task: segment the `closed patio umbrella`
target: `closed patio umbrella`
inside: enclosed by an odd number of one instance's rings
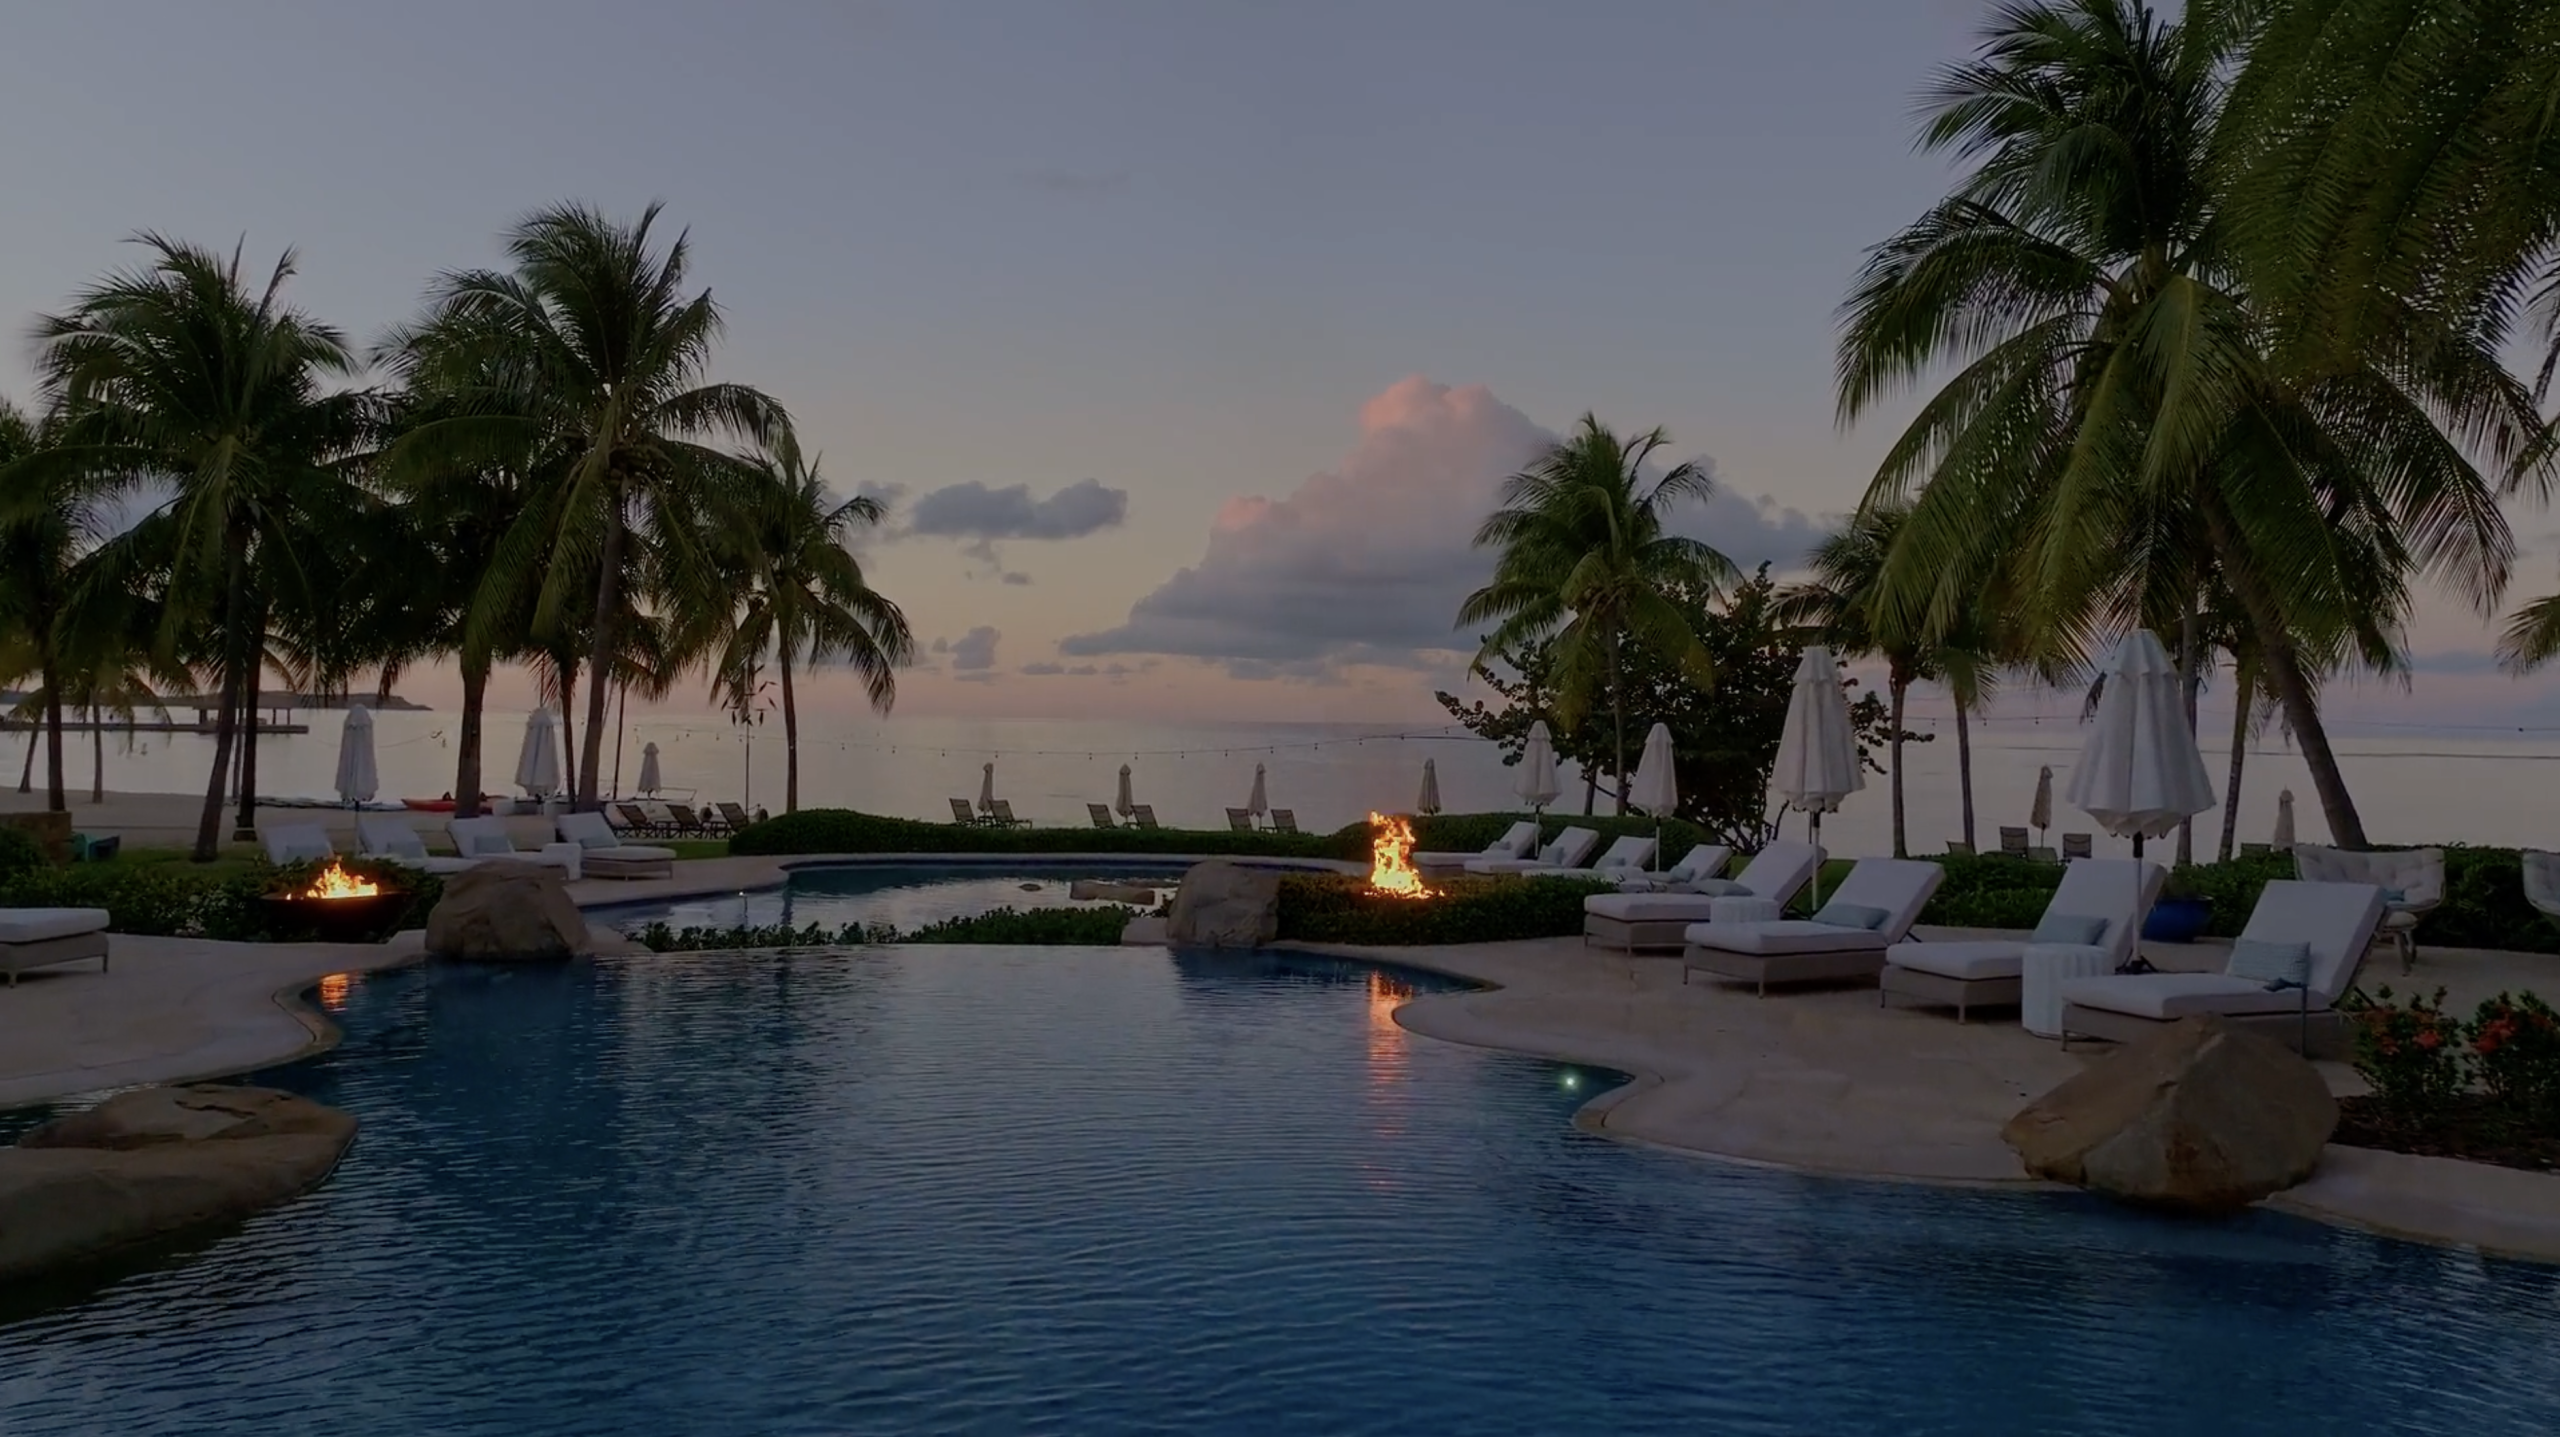
[[[1657,722],[1650,730],[1645,741],[1637,770],[1630,787],[1629,802],[1656,820],[1656,859],[1660,854],[1661,819],[1676,810],[1678,793],[1672,735],[1666,724]]]
[[[343,802],[352,807],[372,800],[377,792],[378,780],[373,733],[373,720],[369,708],[352,705],[345,718],[335,780],[336,791]]]
[[[554,716],[548,708],[538,708],[529,715],[515,771],[515,784],[536,799],[546,799],[560,789],[561,774]]]
[[[638,792],[645,796],[655,796],[663,786],[660,759],[660,751],[656,742],[648,742],[644,747],[638,779]]]
[[[1423,768],[1421,788],[1415,812],[1424,815],[1436,815],[1443,809],[1441,800],[1435,760],[1426,758]]]
[[[1246,811],[1255,818],[1263,818],[1269,812],[1265,767],[1258,762],[1255,767],[1253,781]]]
[[[2285,789],[2279,793],[2277,816],[2272,836],[2271,846],[2278,851],[2287,851],[2294,847],[2296,842],[2295,800],[2291,790]]]
[[[2104,678],[2097,716],[2067,785],[2066,797],[2112,834],[2132,839],[2135,857],[2141,857],[2144,839],[2164,836],[2188,818],[2216,807],[2214,790],[2184,711],[2178,673],[2158,639],[2147,630],[2135,630],[2120,644]]]
[[[1542,812],[1544,806],[1554,801],[1561,791],[1550,732],[1545,722],[1541,720],[1533,723],[1526,740],[1515,784],[1515,794],[1534,812]]]
[[[1772,787],[1786,806],[1800,809],[1808,814],[1810,840],[1818,847],[1821,815],[1837,809],[1844,798],[1865,786],[1845,695],[1834,658],[1826,647],[1804,649],[1791,692],[1772,778]],[[1819,903],[1819,872],[1817,868],[1813,897]]]
[[[1119,768],[1117,792],[1113,810],[1124,819],[1132,817],[1135,809],[1131,765],[1124,764]]]
[[[994,761],[988,761],[983,765],[982,777],[977,806],[982,814],[992,814],[995,802]]]
[[[2030,813],[2030,825],[2039,831],[2039,843],[2043,842],[2052,822],[2053,800],[2053,772],[2049,765],[2040,766],[2039,775]]]

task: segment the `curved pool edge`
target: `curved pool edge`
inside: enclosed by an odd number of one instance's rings
[[[1311,872],[1366,873],[1365,865],[1336,860],[1261,856],[1105,853],[953,853],[907,852],[723,857],[679,862],[669,878],[640,880],[582,879],[570,886],[570,896],[582,912],[609,916],[614,910],[765,891],[785,886],[794,872],[815,869],[884,869],[909,868],[1009,870],[1092,867],[1184,869],[1203,862],[1232,861],[1253,866]]]

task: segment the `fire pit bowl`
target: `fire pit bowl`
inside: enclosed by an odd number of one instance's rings
[[[355,874],[334,861],[315,875],[306,887],[260,895],[270,930],[288,941],[306,933],[327,942],[378,942],[388,937],[412,899],[408,890]]]

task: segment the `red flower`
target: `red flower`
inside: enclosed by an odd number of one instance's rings
[[[2430,1026],[2419,1034],[2416,1041],[2420,1047],[2431,1051],[2439,1046],[2441,1040],[2438,1032]]]

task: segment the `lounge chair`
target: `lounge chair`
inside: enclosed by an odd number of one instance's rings
[[[1655,855],[1658,842],[1650,836],[1628,835],[1618,838],[1592,865],[1593,874],[1617,881],[1628,875],[1646,872]]]
[[[1009,800],[997,799],[990,806],[989,820],[994,826],[1006,828],[1025,827],[1031,826],[1028,820],[1018,818],[1014,815]]]
[[[2087,859],[2093,857],[2093,836],[2087,833],[2065,833],[2061,847],[2061,857],[2066,862],[2078,859]]]
[[[361,847],[366,855],[432,874],[447,875],[470,869],[477,861],[468,857],[432,855],[426,847],[423,836],[408,822],[396,814],[358,814],[356,822]]]
[[[1280,833],[1293,834],[1300,832],[1292,809],[1271,809],[1269,817],[1272,830]]]
[[[2028,861],[2045,865],[2060,865],[2065,859],[2051,846],[2037,846],[2030,849],[2026,856]]]
[[[2523,893],[2529,905],[2556,923],[2560,923],[2560,853],[2528,849],[2521,852]]]
[[[671,833],[680,836],[702,836],[708,834],[711,826],[689,806],[684,804],[669,804]]]
[[[269,862],[279,866],[304,862],[325,862],[336,857],[333,842],[322,825],[317,823],[277,824],[261,831],[260,836]]]
[[[1999,831],[2001,854],[2023,859],[2029,854],[2029,832],[2027,828],[2003,826]]]
[[[629,836],[646,837],[662,836],[662,825],[637,803],[615,803],[607,810],[617,830]]]
[[[643,801],[636,806],[648,823],[649,835],[655,837],[676,835],[679,829],[672,808],[668,803],[660,801]]]
[[[1114,820],[1110,809],[1106,804],[1088,802],[1087,807],[1093,826],[1098,829],[1114,829],[1119,826]]]
[[[949,801],[954,823],[965,826],[978,826],[981,821],[967,800],[960,798],[951,798]]]
[[[2443,849],[2433,848],[2409,850],[2356,852],[2315,845],[2297,844],[2292,848],[2299,880],[2314,882],[2368,883],[2381,888],[2386,908],[2376,940],[2390,942],[2401,957],[2403,974],[2413,971],[2415,958],[2414,929],[2422,918],[2443,902],[2446,887]]]
[[[1972,843],[1956,840],[1948,840],[1946,844],[1946,852],[1948,856],[1961,857],[1976,857],[1975,848]]]
[[[1239,808],[1227,808],[1225,812],[1232,832],[1247,833],[1255,831],[1252,815],[1248,810]]]
[[[109,960],[107,928],[111,917],[107,910],[91,908],[0,908],[0,972],[6,972],[10,988],[16,987],[20,971],[95,958],[106,972]]]
[[[1866,859],[1858,861],[1829,900],[1809,919],[1693,923],[1686,931],[1686,978],[1694,973],[1754,984],[1764,997],[1769,985],[1879,978],[1888,949],[1902,940],[1946,875],[1945,865],[1919,860]]]
[[[1702,873],[1678,891],[1630,891],[1586,897],[1585,942],[1629,951],[1682,948],[1691,925],[1713,921],[1737,922],[1775,920],[1820,867],[1823,851],[1808,843],[1783,841],[1767,844],[1733,880],[1720,880]],[[1718,869],[1729,854],[1720,846],[1714,847]],[[1701,858],[1695,849],[1687,862]]]
[[[2126,1041],[2188,1016],[2212,1014],[2283,1040],[2298,1040],[2302,1051],[2313,1056],[2342,1047],[2345,1028],[2333,1005],[2352,985],[2385,914],[2382,890],[2373,884],[2275,880],[2267,884],[2222,973],[2157,972],[2067,979],[2060,987],[2063,1037]]]
[[[1725,845],[1707,842],[1694,845],[1679,862],[1663,870],[1626,872],[1613,875],[1621,889],[1652,891],[1685,889],[1700,881],[1718,879],[1731,856],[1731,849]]]
[[[740,803],[722,802],[715,805],[728,831],[734,834],[750,826],[755,820]]]
[[[540,850],[529,851],[515,848],[504,819],[492,815],[477,818],[452,820],[446,825],[459,855],[470,859],[535,863],[564,868],[573,879],[581,874],[583,849],[575,843],[551,844]]]
[[[635,879],[671,877],[677,853],[662,847],[625,844],[600,813],[575,813],[561,815],[554,821],[561,840],[579,846],[581,874],[598,878]]]
[[[1418,868],[1457,869],[1476,859],[1520,859],[1533,852],[1539,843],[1540,829],[1536,821],[1517,821],[1492,843],[1478,853],[1448,852],[1414,852],[1410,861]]]
[[[1136,804],[1132,806],[1131,821],[1132,825],[1141,829],[1157,829],[1161,827],[1152,806],[1148,804]]]
[[[1880,1004],[1898,996],[1917,1004],[1954,1007],[1961,1023],[1973,1006],[2016,1006],[2021,1002],[2022,969],[2032,948],[2067,947],[2081,951],[2099,972],[2114,973],[2132,957],[2138,932],[2165,880],[2165,869],[2148,861],[2083,859],[2071,862],[2033,934],[2025,939],[1898,943],[1889,948],[1880,981]]]
[[[1465,872],[1478,875],[1528,875],[1566,873],[1584,870],[1601,837],[1597,830],[1569,826],[1533,858],[1523,859],[1476,858],[1465,863]]]

